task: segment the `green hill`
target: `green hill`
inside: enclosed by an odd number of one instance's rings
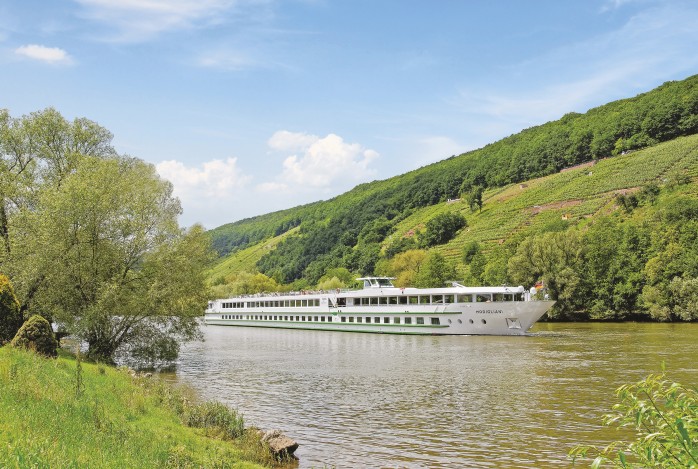
[[[604,281],[606,291],[596,305],[571,303],[559,296],[558,312],[570,317],[582,312],[592,317],[674,317],[663,306],[651,299],[653,288],[668,288],[672,279],[698,277],[698,252],[676,269],[653,277],[652,264],[667,249],[666,240],[656,239],[656,232],[666,229],[678,230],[676,245],[689,246],[691,224],[675,225],[685,218],[681,211],[697,199],[698,153],[698,101],[698,75],[682,81],[667,83],[648,93],[595,108],[584,114],[568,114],[559,120],[529,129],[482,148],[390,179],[363,184],[336,198],[225,225],[210,232],[214,245],[223,256],[210,272],[211,283],[223,283],[225,276],[238,270],[256,270],[284,284],[313,285],[330,269],[342,268],[356,274],[399,274],[394,259],[407,250],[423,249],[431,256],[439,253],[448,265],[442,273],[468,283],[528,283],[547,280],[554,295],[573,293],[556,287],[560,272],[550,272],[554,261],[541,261],[546,267],[516,266],[518,252],[546,236],[549,243],[556,232],[571,238],[607,235],[595,227],[609,224],[621,231],[632,225],[648,245],[638,249],[634,267],[623,271],[638,276],[630,281],[624,274]],[[467,219],[467,227],[447,235],[447,241],[432,246],[430,233],[448,213]],[[579,268],[564,271],[576,280],[593,278],[590,259],[597,254],[580,248]],[[480,210],[471,211],[471,199],[482,193]],[[584,294],[598,296],[597,285],[584,285]],[[479,253],[474,263],[464,252]],[[613,291],[619,283],[629,292]],[[587,244],[596,246],[594,239],[584,239]],[[666,219],[666,210],[677,212]],[[557,253],[570,261],[569,253]],[[623,233],[616,239],[628,241]]]

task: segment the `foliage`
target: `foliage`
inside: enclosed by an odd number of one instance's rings
[[[176,389],[162,380],[142,377],[133,378],[129,373],[106,366],[82,362],[83,393],[76,397],[75,388],[76,361],[61,351],[57,360],[41,360],[35,354],[4,346],[0,351],[0,413],[3,417],[3,443],[0,447],[0,467],[63,467],[67,464],[78,467],[120,468],[127,467],[165,467],[178,461],[184,464],[176,467],[230,467],[251,468],[270,467],[271,456],[262,452],[259,442],[246,437],[231,439],[222,432],[192,428],[182,423],[189,406],[197,406],[195,396],[181,389]]]
[[[433,252],[429,254],[421,265],[413,280],[414,286],[423,288],[436,287],[444,287],[446,282],[455,278],[455,269],[443,256],[437,252]]]
[[[394,258],[387,262],[382,264],[378,273],[381,275],[391,276],[396,278],[394,284],[399,287],[406,287],[414,284],[417,275],[427,256],[426,250],[408,250],[395,256]]]
[[[42,312],[89,345],[88,354],[91,358],[110,362],[118,350],[140,351],[141,357],[149,350],[159,357],[172,356],[180,341],[197,338],[198,326],[196,320],[205,306],[207,298],[202,270],[211,259],[208,238],[200,226],[184,231],[178,227],[177,218],[181,211],[179,201],[172,196],[172,184],[160,179],[154,166],[137,159],[118,155],[111,146],[111,133],[85,118],[69,122],[54,110],[49,109],[13,120],[6,111],[0,112],[0,231],[4,249],[0,249],[0,262],[16,288],[21,311],[26,314]]]
[[[613,467],[626,468],[652,467],[657,468],[698,467],[698,389],[667,380],[665,374],[649,376],[640,382],[622,386],[616,391],[620,402],[613,407],[614,413],[604,416],[604,424],[633,428],[637,433],[637,439],[631,442],[617,441],[603,448],[592,446],[578,446],[570,451],[570,456],[575,459],[589,455],[597,455],[590,467],[597,468],[607,464]]]
[[[458,261],[459,249],[472,240],[479,242],[490,261],[499,263],[490,268],[488,278],[500,278],[504,272],[500,256],[489,256],[489,244],[528,232],[537,232],[542,225],[557,220],[564,214],[574,220],[599,214],[621,189],[640,199],[643,186],[665,180],[676,168],[695,168],[695,140],[675,140],[671,145],[657,146],[641,152],[637,150],[698,132],[698,75],[679,82],[672,82],[633,98],[610,103],[582,114],[571,113],[556,121],[528,129],[477,150],[454,157],[387,180],[363,184],[336,198],[229,224],[211,231],[210,236],[222,255],[235,251],[242,253],[250,244],[264,246],[281,233],[289,233],[275,248],[255,250],[258,270],[282,283],[289,283],[302,278],[315,285],[327,269],[338,267],[369,274],[381,260],[417,247],[413,243],[417,233],[430,237],[424,230],[426,222],[434,217],[469,205],[469,195],[481,193],[482,209],[468,219],[469,230],[463,230],[445,245],[430,241],[420,247],[433,247],[451,261]],[[542,178],[574,165],[595,161],[595,166],[575,168],[551,177]],[[569,204],[570,208],[551,209],[549,204]],[[647,206],[652,205],[652,193],[647,193]],[[462,193],[466,202],[453,201]],[[523,181],[529,181],[528,187],[517,187]],[[468,268],[458,265],[464,276]],[[679,178],[677,185],[687,181]]]
[[[15,335],[22,325],[23,321],[19,303],[15,295],[11,282],[7,276],[0,274],[0,346],[10,341]]]
[[[477,185],[472,187],[468,195],[468,204],[472,212],[476,212],[476,209],[482,210],[483,202],[483,195],[484,189],[481,185]]]
[[[48,357],[57,357],[57,352],[58,344],[50,325],[46,319],[38,315],[32,315],[21,327],[11,342],[13,347],[31,350],[41,355]]]
[[[467,225],[467,221],[462,215],[454,213],[444,213],[438,215],[426,223],[426,232],[420,236],[420,240],[426,248],[427,247],[445,243],[454,237],[456,232]]]
[[[189,405],[184,414],[184,420],[185,424],[191,427],[211,429],[215,432],[221,432],[227,438],[233,439],[242,436],[244,428],[244,422],[242,416],[237,412],[218,402],[205,402],[197,405]]]

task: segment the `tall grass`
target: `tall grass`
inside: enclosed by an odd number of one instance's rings
[[[184,394],[157,379],[134,378],[122,370],[77,361],[63,354],[55,360],[41,358],[30,352],[4,347],[0,349],[0,467],[124,468],[137,467],[214,467],[256,468],[272,465],[273,460],[260,442],[244,432],[242,415],[220,404],[195,402]]]

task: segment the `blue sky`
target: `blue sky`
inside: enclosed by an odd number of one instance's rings
[[[680,80],[698,72],[698,1],[610,0],[561,1],[425,0],[7,0],[0,3],[0,106],[16,117],[53,106],[67,118],[88,117],[113,132],[116,150],[154,163],[162,176],[172,181],[183,206],[182,225],[202,222],[208,229],[243,218],[335,196],[365,181],[384,179],[481,146],[531,126],[649,90],[668,80]]]

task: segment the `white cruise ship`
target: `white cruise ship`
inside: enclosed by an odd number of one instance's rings
[[[362,290],[347,290],[250,295],[210,301],[205,314],[205,323],[209,325],[298,329],[399,334],[439,335],[522,335],[551,308],[555,301],[532,299],[530,293],[522,287],[466,287],[455,283],[450,288],[396,288],[388,277],[367,277],[358,279],[365,285]]]

